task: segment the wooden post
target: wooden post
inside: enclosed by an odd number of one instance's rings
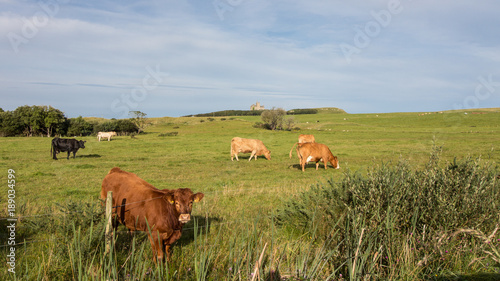
[[[106,214],[105,212],[107,224],[106,225],[106,229],[105,236],[106,240],[105,253],[109,253],[112,239],[113,239],[113,235],[112,216],[112,208],[113,206],[112,191],[108,191],[107,195],[106,204]]]

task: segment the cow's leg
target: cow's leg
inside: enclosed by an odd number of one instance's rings
[[[77,152],[73,151],[73,156],[74,160],[76,157],[76,153]]]
[[[164,257],[162,247],[163,242],[158,239],[160,239],[158,234],[155,230],[155,232],[152,231],[151,235],[148,235],[151,243],[153,254],[153,260],[156,262],[162,262]]]
[[[172,247],[168,244],[164,245],[164,253],[165,251],[167,261],[171,261],[171,254],[170,247]]]
[[[111,136],[108,136],[108,141],[110,141]]]
[[[319,168],[319,161],[317,161],[316,164],[316,170],[320,169]]]
[[[255,160],[257,160],[257,157],[255,149],[254,152],[253,150],[249,159],[250,162],[255,155]]]
[[[234,155],[237,161],[239,161],[238,154],[239,153],[234,153]]]
[[[304,158],[302,158],[300,159],[300,163],[303,173],[305,170],[305,166],[307,162],[306,162]]]
[[[163,233],[162,236],[163,246],[162,251],[163,249],[166,256],[167,261],[170,261],[171,259],[171,250],[170,252],[171,244],[172,244],[176,241],[181,238],[181,230],[176,230],[172,233]]]
[[[53,158],[54,160],[58,160],[58,158],[56,156],[57,153],[54,149],[53,154]]]
[[[67,158],[69,161],[70,153],[72,152],[68,151],[67,154]]]

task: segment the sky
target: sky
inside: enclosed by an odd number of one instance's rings
[[[471,1],[467,0],[298,0],[294,1],[268,0],[151,0],[147,1],[73,0],[0,0],[0,109],[13,110],[22,105],[49,105],[61,110],[69,117],[128,118],[130,111],[142,111],[149,117],[178,116],[224,110],[247,110],[258,101],[267,108],[293,109],[298,108],[337,107],[351,113],[425,112],[455,109],[500,107],[500,3],[496,0]]]

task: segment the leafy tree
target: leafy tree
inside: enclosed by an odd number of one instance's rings
[[[23,132],[23,128],[21,123],[18,118],[15,117],[13,112],[9,111],[3,111],[1,112],[0,113],[0,136],[5,136],[3,137],[11,136],[15,136],[20,134]]]
[[[1,111],[2,117],[1,127],[2,135],[7,136],[22,134],[29,136],[40,135],[44,134],[49,137],[57,132],[63,134],[65,131],[65,124],[67,123],[67,119],[61,111],[50,106],[31,106],[25,105],[17,108],[12,112],[7,112]]]
[[[50,106],[47,106],[43,107],[43,114],[42,114],[44,118],[43,120],[44,130],[47,135],[47,138],[51,136],[53,132],[60,128],[64,123],[66,121],[66,117],[65,117],[63,112]]]
[[[138,131],[138,127],[130,120],[126,119],[119,119],[121,120],[112,119],[112,120],[101,123],[94,126],[93,132],[96,134],[99,132],[105,132],[114,131],[118,133],[124,133],[126,134],[136,132]]]
[[[147,124],[147,120],[146,116],[147,114],[140,111],[129,111],[129,115],[133,118],[130,119],[136,126],[138,128],[137,133],[139,133],[142,131],[143,131]]]
[[[42,106],[32,106],[24,105],[26,106],[21,106],[17,108],[14,112],[14,116],[19,119],[22,125],[23,129],[23,133],[27,136],[32,136],[37,134],[41,132],[41,131],[44,126],[44,111]]]
[[[130,120],[126,119],[121,119],[116,121],[116,131],[124,133],[131,133],[136,132],[140,129]]]
[[[277,109],[273,108],[270,110],[264,110],[261,115],[261,119],[265,125],[271,129],[271,130],[282,129],[285,115],[286,115],[286,111],[284,109],[280,108]]]
[[[117,126],[116,119],[112,119],[112,120],[101,123],[95,125],[94,128],[93,132],[96,134],[99,132],[103,132],[118,131],[117,128]]]
[[[69,127],[67,133],[67,135],[72,136],[86,136],[91,135],[94,129],[94,124],[88,122],[83,119],[82,116],[78,116],[80,117],[69,119]]]

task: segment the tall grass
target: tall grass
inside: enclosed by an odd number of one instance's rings
[[[26,239],[34,232],[43,233],[49,238],[48,242],[25,244],[19,262],[27,269],[16,276],[17,280],[248,280],[376,280],[447,280],[456,276],[497,280],[500,276],[498,270],[500,237],[497,232],[500,222],[498,169],[478,159],[467,158],[440,165],[437,151],[423,170],[414,170],[403,160],[393,166],[384,165],[370,169],[366,176],[348,171],[341,180],[320,183],[284,202],[274,215],[258,217],[244,224],[227,225],[194,218],[191,238],[176,244],[172,262],[157,264],[153,262],[149,241],[144,233],[132,235],[118,230],[109,254],[105,252],[104,226],[105,221],[100,204],[72,203],[58,206],[63,215],[23,219],[20,231]],[[13,275],[2,276],[13,279]]]
[[[370,170],[366,176],[355,173],[347,172],[342,180],[338,182],[331,180],[324,184],[319,184],[287,201],[278,213],[277,220],[280,225],[299,235],[317,227],[325,241],[334,239],[332,244],[340,249],[339,254],[332,258],[334,267],[351,280],[376,279],[382,278],[411,280],[435,278],[450,273],[457,274],[470,274],[479,270],[469,263],[480,255],[482,261],[489,261],[490,266],[485,271],[492,273],[491,280],[500,277],[494,266],[497,262],[499,241],[494,239],[500,219],[500,184],[497,179],[498,171],[495,167],[478,159],[469,158],[439,166],[439,151],[434,151],[425,169],[413,170],[404,160],[393,166],[385,164]],[[457,236],[454,232],[471,234],[486,241],[483,234],[476,229],[481,229],[492,232],[487,241],[491,247],[489,251],[469,238],[451,239]],[[339,229],[333,237],[331,229]],[[456,251],[465,247],[467,251]]]

